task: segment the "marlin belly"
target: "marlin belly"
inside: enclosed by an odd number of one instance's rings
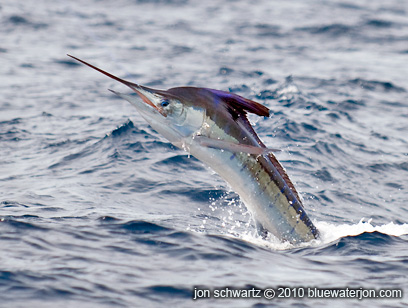
[[[273,163],[269,155],[256,156],[256,155],[244,153],[236,153],[192,145],[190,149],[191,154],[208,165],[223,178],[240,197],[243,201],[255,220],[265,229],[281,240],[296,243],[308,241],[314,239],[318,236],[318,232],[306,213],[296,192],[292,191],[291,187],[277,169],[282,166],[276,166],[277,162]]]

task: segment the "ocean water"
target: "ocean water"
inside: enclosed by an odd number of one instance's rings
[[[339,1],[266,1],[131,0],[107,1],[19,1],[3,0],[0,8],[0,307],[346,307],[408,307],[408,207],[408,2],[403,0]],[[261,139],[270,147],[283,150],[276,154],[303,197],[306,210],[321,233],[321,238],[311,243],[293,246],[257,237],[249,215],[237,196],[216,174],[188,154],[172,146],[147,125],[130,104],[114,96],[108,88],[128,93],[125,87],[67,57],[67,53],[77,56],[119,76],[140,84],[161,89],[187,85],[232,91],[268,106],[273,112],[269,119],[250,117]],[[314,288],[371,290],[398,289],[403,291],[403,298],[334,299],[309,296]],[[214,289],[275,288],[276,298],[214,298]],[[210,289],[212,297],[192,300],[197,289]],[[280,285],[307,294],[295,297],[294,290],[278,299]]]

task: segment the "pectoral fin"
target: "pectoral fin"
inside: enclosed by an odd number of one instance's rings
[[[265,155],[272,152],[279,152],[279,149],[275,149],[267,148],[259,146],[259,147],[243,144],[235,143],[223,140],[218,139],[214,139],[199,135],[194,137],[194,141],[198,142],[202,146],[211,148],[220,149],[236,153],[236,152],[240,153],[244,153],[258,155]]]

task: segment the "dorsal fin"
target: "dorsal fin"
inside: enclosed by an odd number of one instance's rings
[[[234,109],[238,111],[243,111],[255,114],[260,116],[269,117],[269,108],[261,104],[251,100],[245,98],[236,94],[219,90],[210,89],[206,89],[221,99],[230,106]]]

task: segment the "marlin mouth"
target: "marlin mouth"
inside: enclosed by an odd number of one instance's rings
[[[163,111],[163,109],[155,105],[152,101],[147,98],[146,94],[155,95],[158,91],[139,85],[120,78],[101,69],[74,56],[67,54],[70,57],[90,67],[111,78],[127,86],[137,93],[142,100],[148,105],[149,105],[159,112],[162,116],[167,117],[167,116]]]

